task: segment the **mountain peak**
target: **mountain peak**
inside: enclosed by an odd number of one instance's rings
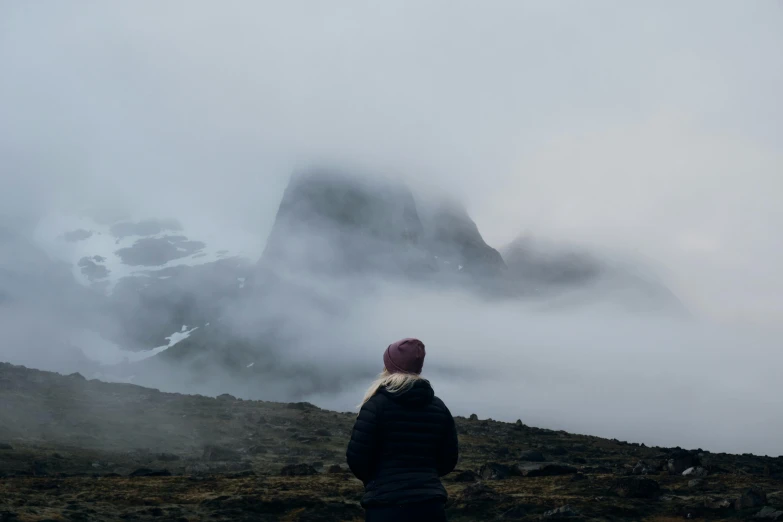
[[[312,169],[294,174],[284,193],[266,249],[261,259],[261,266],[289,270],[303,269],[308,272],[353,275],[372,273],[410,277],[437,277],[455,275],[496,275],[506,267],[499,253],[484,241],[476,225],[462,206],[452,202],[428,203],[418,202],[409,188],[403,183],[336,170]]]

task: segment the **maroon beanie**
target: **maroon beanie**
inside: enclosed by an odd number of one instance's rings
[[[425,354],[425,346],[420,340],[413,338],[407,338],[398,341],[388,346],[383,356],[384,365],[387,371],[391,373],[411,373],[420,374],[422,370]]]

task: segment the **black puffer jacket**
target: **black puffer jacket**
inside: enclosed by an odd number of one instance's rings
[[[437,397],[428,381],[421,379],[405,392],[394,395],[383,387],[362,407],[354,426],[347,452],[348,465],[352,471],[365,485],[365,494],[361,502],[364,507],[447,499],[447,494],[439,478],[453,470],[458,460],[458,440],[453,417],[443,402]]]

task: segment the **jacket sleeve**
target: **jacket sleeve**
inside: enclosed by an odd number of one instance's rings
[[[437,461],[438,467],[438,475],[443,476],[453,471],[457,464],[459,455],[459,450],[458,439],[455,422],[448,408],[444,405],[445,410],[447,417],[445,431]]]
[[[363,405],[355,422],[346,454],[348,466],[357,478],[366,484],[371,480],[375,465],[376,453],[378,440],[379,407],[377,401],[372,399]]]

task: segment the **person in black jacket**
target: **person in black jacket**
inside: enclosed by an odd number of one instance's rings
[[[408,338],[394,343],[384,351],[384,370],[367,392],[355,423],[347,450],[347,462],[354,475],[364,483],[365,491],[361,504],[365,509],[367,522],[414,522],[419,521],[436,522],[445,521],[445,503],[448,495],[439,478],[453,471],[458,459],[458,440],[454,419],[443,401],[436,397],[430,383],[420,376],[425,355],[425,346],[420,340]]]

